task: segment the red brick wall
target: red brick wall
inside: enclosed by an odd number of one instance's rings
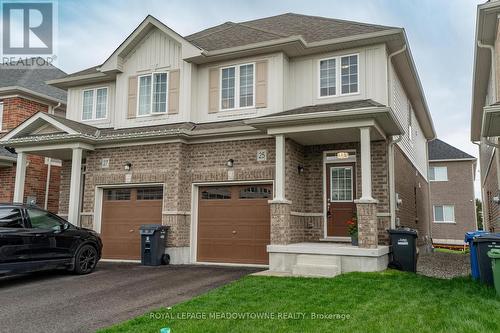
[[[30,117],[35,114],[39,112],[48,112],[48,106],[34,101],[29,100],[19,97],[14,97],[12,98],[6,98],[2,100],[3,104],[3,123],[2,130],[6,130],[9,131],[16,127]]]
[[[13,194],[15,177],[15,167],[10,167],[0,168],[0,202],[11,202]]]

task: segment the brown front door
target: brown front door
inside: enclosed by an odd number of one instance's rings
[[[141,238],[139,232],[139,227],[143,224],[162,224],[162,211],[163,191],[161,187],[150,187],[146,188],[124,188],[108,189],[104,190],[101,225],[101,236],[103,243],[103,258],[108,259],[140,259],[141,255],[140,250]]]
[[[339,163],[337,164],[328,164],[327,166],[327,237],[340,236],[344,237],[348,236],[348,228],[346,222],[354,216],[356,207],[354,202],[356,185],[355,168],[355,163]]]
[[[204,262],[237,263],[254,264],[268,264],[268,256],[266,247],[270,242],[270,208],[268,202],[272,197],[272,185],[257,185],[253,184],[242,186],[222,186],[200,187],[199,194],[197,240],[197,261]]]

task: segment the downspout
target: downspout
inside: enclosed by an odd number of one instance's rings
[[[49,156],[47,163],[48,163],[47,170],[47,175],[45,188],[44,209],[47,210],[48,208],[48,204],[49,190],[50,186],[51,170],[52,162],[50,157]],[[52,108],[52,114],[54,114],[56,109],[60,107],[61,105],[60,101],[56,106]]]
[[[391,222],[390,220],[391,229],[394,229],[396,226],[396,203],[395,182],[395,178],[394,145],[401,141],[404,135],[399,135],[397,138],[391,137],[388,147],[389,181],[390,216]],[[393,57],[406,51],[407,49],[406,43],[402,48],[390,54],[389,54],[387,62],[387,105],[391,107],[392,101],[392,59]]]
[[[482,218],[483,230],[488,230],[487,227],[486,218],[487,208],[487,204],[485,199],[486,197],[483,186],[481,171],[479,177],[480,178],[479,183],[480,188],[481,192],[482,206]],[[479,157],[480,159],[481,149],[481,143],[476,141],[470,141],[474,144],[478,146],[479,153]]]

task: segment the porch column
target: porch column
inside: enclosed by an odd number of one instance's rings
[[[378,229],[377,206],[378,201],[372,197],[371,155],[370,127],[365,127],[360,129],[361,161],[361,177],[362,185],[361,198],[355,201],[357,210],[358,228],[358,236],[359,246],[365,248],[376,248],[378,245]]]
[[[75,225],[79,225],[79,221],[80,209],[79,205],[80,201],[81,176],[82,156],[83,148],[72,148],[72,163],[71,167],[70,190],[69,197],[68,220],[69,222]]]
[[[290,214],[291,202],[285,198],[285,184],[286,178],[285,171],[286,173],[285,162],[285,139],[284,135],[276,135],[276,152],[275,172],[274,197],[272,201],[269,201],[271,214],[271,244],[289,244],[291,241],[291,216]]]
[[[25,183],[25,179],[27,163],[27,157],[26,153],[22,152],[18,152],[17,154],[16,171],[15,184],[13,198],[13,202],[23,203],[24,191]]]

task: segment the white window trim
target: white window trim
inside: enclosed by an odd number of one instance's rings
[[[109,103],[109,90],[107,86],[103,86],[101,87],[100,87],[85,89],[82,92],[82,99],[81,120],[84,121],[97,121],[106,120],[108,119]],[[101,118],[96,118],[97,112],[97,90],[101,90],[99,89],[104,89],[106,90],[105,117]],[[83,106],[84,108],[84,94],[88,91],[93,91],[92,110],[92,117],[88,119],[84,119]]]
[[[439,224],[456,224],[455,209],[455,205],[445,204],[436,204],[438,205],[433,205],[433,222]],[[452,221],[437,221],[435,218],[435,212],[436,206],[440,206],[443,207],[443,219],[444,217],[444,207],[452,207],[453,209],[453,216],[454,220]]]
[[[3,129],[3,119],[4,107],[4,103],[2,102],[0,102],[0,133]]]
[[[149,117],[159,115],[168,115],[168,104],[169,82],[169,75],[168,71],[159,71],[150,73],[137,76],[137,98],[136,113],[136,117]],[[152,112],[153,107],[154,77],[155,74],[166,74],[166,112]],[[141,77],[147,77],[147,76],[151,77],[151,85],[150,108],[150,112],[147,114],[139,115],[140,90],[140,81]]]
[[[256,92],[256,62],[251,62],[247,63],[238,64],[222,67],[219,70],[219,111],[231,111],[240,110],[251,109],[255,108],[256,98],[255,92]],[[239,107],[240,101],[240,67],[246,65],[253,65],[253,104],[249,106],[243,107]],[[235,99],[234,108],[230,108],[222,109],[222,71],[229,68],[235,68]]]
[[[360,60],[360,53],[355,53],[351,54],[347,54],[330,57],[318,59],[317,64],[317,99],[323,99],[330,98],[342,96],[349,96],[358,95],[361,93],[360,76],[361,71]],[[342,93],[341,86],[341,58],[345,57],[349,57],[352,56],[357,56],[358,71],[357,76],[358,74],[358,80],[357,85],[358,87],[357,92],[351,93]],[[336,94],[332,95],[321,96],[321,61],[330,60],[332,59],[336,59],[335,69],[336,79],[335,78],[336,86]]]
[[[449,181],[448,172],[448,167],[446,166],[430,166],[429,169],[429,177],[428,177],[430,182],[445,182]],[[446,168],[446,179],[442,179],[436,180],[431,179],[430,174],[430,168]],[[434,175],[435,177],[435,173],[434,171]]]
[[[330,194],[330,202],[338,203],[347,202],[353,202],[354,200],[354,178],[353,167],[351,166],[333,166],[335,167],[330,167]],[[333,194],[333,189],[332,182],[333,178],[332,176],[332,172],[335,168],[339,169],[341,168],[346,169],[350,169],[351,171],[351,199],[349,200],[332,200]]]

